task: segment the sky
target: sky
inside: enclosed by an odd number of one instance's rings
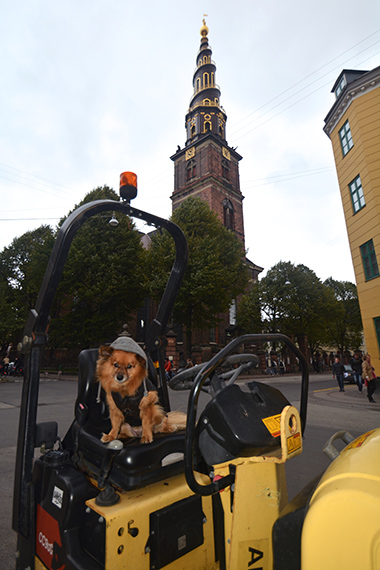
[[[216,80],[221,90],[221,103],[227,114],[226,139],[243,157],[240,163],[240,182],[243,195],[246,242],[249,260],[264,268],[262,275],[281,260],[308,266],[322,279],[355,281],[330,139],[323,133],[324,119],[335,101],[331,89],[342,69],[372,69],[380,64],[380,3],[376,0],[321,0],[312,3],[299,0],[234,0],[194,0],[190,4],[176,0],[55,0],[15,0],[3,3],[0,12],[0,44],[2,64],[0,99],[0,250],[28,231],[47,223],[53,227],[94,188],[106,184],[118,191],[120,173],[129,170],[138,175],[138,195],[132,205],[168,219],[171,214],[174,166],[169,157],[187,140],[184,125],[192,90],[192,79],[200,42],[199,30],[205,13],[216,70]]]

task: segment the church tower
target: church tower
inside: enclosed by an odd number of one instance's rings
[[[177,151],[171,158],[175,166],[174,189],[171,197],[173,211],[188,197],[196,196],[206,201],[211,209],[216,212],[222,223],[229,229],[233,230],[244,245],[243,197],[240,190],[239,173],[239,162],[242,158],[235,149],[228,146],[226,139],[226,126],[227,116],[220,102],[220,89],[216,82],[216,67],[212,57],[212,51],[208,41],[208,28],[204,20],[200,32],[201,36],[200,47],[196,59],[196,66],[193,77],[193,92],[185,121],[186,135],[186,142],[183,150],[178,146]]]

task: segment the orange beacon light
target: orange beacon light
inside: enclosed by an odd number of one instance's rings
[[[120,190],[119,190],[121,198],[129,202],[137,196],[137,175],[132,172],[123,172],[120,176]]]

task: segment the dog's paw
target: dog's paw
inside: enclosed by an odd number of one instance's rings
[[[101,438],[101,442],[106,443],[114,440],[115,439],[112,435],[103,433],[102,437]]]
[[[154,405],[158,400],[157,392],[153,391],[149,391],[141,400],[139,405],[139,409],[141,410],[145,410],[150,406]]]
[[[149,435],[143,435],[141,438],[140,443],[144,444],[149,443],[151,443],[153,440],[153,435],[151,434],[147,434]]]

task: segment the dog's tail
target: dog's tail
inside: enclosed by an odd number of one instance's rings
[[[176,432],[178,430],[182,430],[186,429],[187,417],[185,413],[177,411],[172,411],[174,412],[169,412],[167,416],[168,422],[169,425],[175,428]]]

